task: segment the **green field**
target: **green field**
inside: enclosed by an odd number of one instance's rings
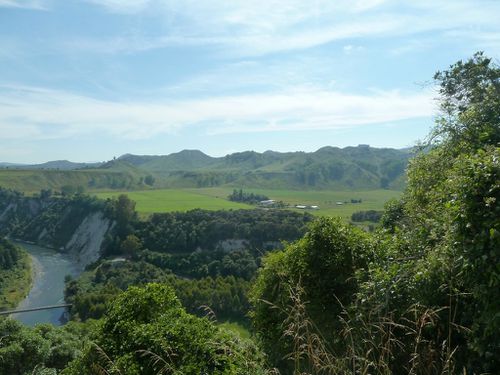
[[[238,323],[229,321],[227,321],[219,324],[219,326],[223,328],[233,332],[239,335],[241,338],[246,339],[250,339],[251,335],[250,331],[242,325]]]
[[[245,189],[245,191],[266,195],[271,199],[285,202],[291,206],[300,205],[315,205],[319,206],[319,210],[306,210],[306,211],[318,216],[338,216],[349,219],[351,214],[357,211],[368,210],[382,210],[385,203],[390,199],[397,198],[402,194],[400,191],[379,189],[379,190],[339,191],[315,191],[311,190],[307,191],[287,190],[253,189]],[[232,188],[203,188],[201,189],[191,189],[199,194],[203,194],[214,197],[225,197],[232,192]],[[350,203],[351,199],[361,199],[363,202],[354,204]],[[292,210],[303,212],[304,210],[296,209]],[[338,205],[337,202],[342,202],[342,205]]]
[[[244,204],[229,201],[225,199],[226,195],[220,197],[199,193],[195,190],[175,189],[163,189],[159,190],[134,191],[114,192],[108,192],[96,193],[96,197],[104,199],[114,197],[125,193],[128,197],[136,202],[136,210],[141,214],[147,214],[163,212],[182,211],[186,211],[198,208],[209,210],[232,209],[245,209],[252,208],[252,206]]]
[[[382,210],[385,202],[390,199],[399,197],[402,192],[391,190],[339,191],[307,191],[252,189],[248,189],[244,191],[267,195],[271,199],[280,200],[292,206],[299,204],[320,206],[318,210],[305,210],[319,216],[340,216],[348,220],[353,212],[364,210]],[[124,192],[107,192],[97,193],[96,196],[104,199],[118,196],[120,194],[127,194],[132,200],[136,201],[136,209],[141,214],[149,214],[159,212],[185,211],[197,208],[211,210],[228,209],[253,208],[254,206],[228,201],[227,196],[232,192],[232,188],[201,188],[197,189],[170,189]],[[351,199],[361,199],[361,203],[350,203]],[[302,210],[291,208],[295,211],[304,212]],[[341,206],[336,202],[342,202]]]

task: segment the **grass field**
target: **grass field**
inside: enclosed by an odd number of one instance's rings
[[[198,208],[209,210],[232,209],[245,209],[252,208],[252,206],[244,204],[229,201],[225,199],[226,195],[219,197],[215,195],[200,194],[195,190],[173,189],[163,189],[161,190],[133,191],[125,192],[108,192],[96,193],[96,197],[104,199],[114,197],[116,197],[121,194],[126,194],[131,199],[136,202],[136,209],[139,214],[147,214],[163,212],[182,211],[186,211]]]
[[[250,331],[242,325],[238,323],[229,321],[225,321],[227,322],[220,323],[219,326],[233,332],[238,334],[241,338],[246,339],[250,339],[251,335]]]
[[[336,191],[305,191],[287,190],[245,189],[245,191],[266,195],[271,199],[285,202],[291,206],[300,205],[315,205],[319,206],[319,210],[308,210],[306,211],[318,216],[339,216],[349,220],[353,212],[365,210],[382,210],[385,204],[389,199],[401,197],[401,191],[387,190]],[[214,197],[225,197],[232,192],[232,188],[203,188],[192,190],[199,194],[203,194]],[[351,199],[361,200],[363,202],[354,204],[350,203]],[[303,211],[305,210],[294,209],[294,211]],[[342,205],[338,205],[337,202],[342,202]]]
[[[280,200],[292,206],[299,204],[320,206],[318,210],[306,210],[311,213],[318,216],[339,216],[349,220],[353,212],[364,210],[382,210],[386,201],[400,196],[402,192],[390,190],[342,191],[310,191],[278,190],[246,189],[245,191],[266,195],[271,199]],[[227,196],[232,192],[232,188],[201,188],[199,189],[169,189],[123,192],[105,192],[97,193],[96,196],[103,199],[117,196],[122,193],[127,195],[136,202],[136,210],[143,215],[159,212],[185,211],[197,208],[211,210],[228,209],[253,208],[254,206],[228,201]],[[350,203],[351,199],[361,199],[361,203]],[[336,203],[343,202],[342,206]],[[292,209],[296,211],[304,211],[297,209]]]

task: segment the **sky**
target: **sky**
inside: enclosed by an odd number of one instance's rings
[[[438,112],[433,74],[480,50],[497,61],[500,56],[500,0],[420,0],[416,1],[368,0],[198,0],[194,1],[148,0],[0,0],[0,162],[36,163],[64,159],[82,162],[105,161],[124,154],[167,154],[186,149],[198,149],[212,156],[220,156],[239,151],[314,151],[326,145],[341,147],[369,144],[374,147],[408,147],[425,138]]]

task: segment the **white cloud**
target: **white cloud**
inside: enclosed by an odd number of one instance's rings
[[[0,0],[0,7],[20,8],[27,9],[46,10],[47,6],[46,1],[40,0]]]
[[[140,13],[148,15],[152,23],[159,22],[156,32],[87,41],[76,41],[75,45],[104,52],[134,52],[173,46],[211,45],[218,46],[227,54],[242,56],[255,56],[278,52],[311,48],[340,40],[351,40],[357,38],[374,38],[413,35],[428,32],[446,32],[454,30],[468,30],[471,34],[476,33],[470,27],[479,26],[495,33],[499,33],[498,15],[500,11],[500,2],[487,0],[471,2],[467,0],[441,1],[421,0],[417,2],[399,2],[388,0],[359,0],[355,1],[341,0],[315,0],[311,1],[295,0],[258,0],[252,1],[240,0],[184,1],[162,0],[87,0],[116,13]]]
[[[292,30],[281,33],[273,33],[255,34],[249,33],[214,35],[173,35],[152,37],[142,36],[126,36],[86,40],[82,39],[73,40],[67,45],[73,48],[105,53],[117,53],[121,52],[130,53],[177,46],[200,46],[211,45],[215,47],[220,46],[223,53],[235,56],[259,56],[271,53],[283,52],[300,49],[305,49],[326,44],[331,42],[353,38],[368,37],[380,34],[387,34],[404,25],[404,20],[391,17],[391,18],[362,22],[342,23],[335,25],[296,31]]]
[[[86,1],[106,8],[110,11],[118,13],[126,13],[124,14],[132,13],[136,13],[141,11],[145,9],[151,2],[151,0],[84,0]]]
[[[334,129],[428,117],[435,111],[431,92],[403,93],[396,91],[375,92],[368,95],[355,95],[315,88],[290,88],[284,92],[214,97],[205,99],[169,100],[150,102],[125,102],[107,101],[65,92],[26,87],[12,87],[2,86],[0,90],[0,138],[4,140],[30,137],[34,139],[57,139],[89,135],[94,136],[108,135],[116,138],[131,139],[149,139],[161,134],[175,132],[193,126],[202,126],[208,134],[279,131],[283,130],[306,131],[325,129]]]

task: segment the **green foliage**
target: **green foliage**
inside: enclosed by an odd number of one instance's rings
[[[432,136],[447,144],[447,150],[455,153],[474,151],[487,145],[497,145],[500,141],[500,128],[498,123],[500,116],[500,67],[480,52],[465,62],[459,61],[443,72],[437,72],[434,78],[439,83],[440,87],[442,117],[437,121],[437,125]]]
[[[134,235],[128,235],[125,239],[125,240],[121,242],[120,249],[122,254],[130,256],[132,256],[138,253],[142,246],[141,241]]]
[[[3,193],[0,188],[0,206],[9,207],[2,216],[0,220],[0,234],[9,236],[59,249],[64,247],[72,237],[78,227],[89,214],[104,210],[106,203],[95,198],[80,194],[69,197],[26,197],[19,194]]]
[[[72,319],[85,321],[90,318],[97,319],[102,317],[106,310],[106,305],[130,285],[142,285],[153,282],[160,282],[171,286],[188,312],[197,315],[204,316],[206,312],[203,306],[210,308],[218,319],[222,321],[229,319],[247,324],[246,314],[249,310],[249,303],[247,297],[247,293],[250,287],[250,282],[233,276],[221,277],[206,277],[198,279],[179,278],[148,263],[140,262],[120,261],[122,262],[102,262],[95,270],[84,273],[77,279],[68,281],[66,285],[65,298],[68,303],[72,303],[71,314]]]
[[[17,246],[6,240],[0,237],[0,310],[2,310],[15,307],[28,293],[31,282],[31,265],[29,257],[27,253]]]
[[[254,322],[272,359],[284,369],[287,365],[279,361],[286,354],[295,362],[288,362],[288,372],[306,369],[312,373],[344,373],[348,371],[391,374],[497,373],[500,367],[500,323],[498,291],[500,286],[500,205],[500,115],[500,69],[481,54],[476,54],[471,60],[454,64],[448,71],[437,73],[435,77],[440,85],[442,113],[432,134],[430,146],[410,161],[408,172],[408,184],[401,200],[388,202],[382,221],[382,229],[373,236],[363,264],[349,263],[349,238],[343,238],[344,250],[329,238],[342,238],[336,229],[330,236],[326,225],[316,228],[303,239],[287,247],[285,251],[268,255],[253,290]],[[321,315],[315,313],[316,302],[321,296],[332,304],[336,301],[331,288],[349,291],[345,297],[337,297],[345,308],[336,311],[333,305]],[[335,262],[323,256],[328,250],[343,253]],[[287,337],[288,345],[275,345],[282,336]],[[331,320],[330,326],[323,321],[327,311]],[[339,336],[350,341],[339,346]],[[346,280],[344,285],[334,280]]]
[[[224,276],[233,276],[249,280],[254,277],[260,263],[260,258],[263,254],[259,251],[241,250],[236,250],[229,252],[223,250],[201,251],[197,251],[187,254],[168,254],[144,250],[137,254],[136,259],[143,260],[163,269],[168,269],[183,277],[196,278]]]
[[[446,207],[450,212],[450,234],[451,248],[456,258],[457,276],[460,288],[467,293],[471,293],[472,304],[467,307],[462,320],[472,320],[471,332],[472,340],[471,347],[484,362],[484,370],[491,370],[496,366],[500,366],[496,353],[500,353],[500,340],[498,336],[500,329],[500,301],[497,296],[500,286],[500,147],[490,147],[475,154],[458,159],[450,175],[451,198]]]
[[[155,178],[151,175],[148,175],[144,178],[144,182],[146,185],[153,186],[155,182]]]
[[[371,221],[376,223],[379,222],[383,214],[383,211],[369,210],[365,211],[358,211],[352,214],[351,216],[351,220],[355,222]]]
[[[33,370],[37,367],[35,374],[51,374],[53,370],[63,368],[71,361],[80,355],[92,325],[84,326],[72,323],[60,328],[56,328],[48,324],[39,325],[34,328],[29,328],[14,320],[0,318],[0,374],[21,375],[31,374]]]
[[[294,240],[304,233],[306,224],[313,219],[310,215],[278,210],[265,211],[261,210],[209,211],[205,210],[193,210],[185,213],[181,212],[154,215],[147,221],[138,223],[135,234],[142,240],[144,247],[152,251],[174,253],[192,252],[199,248],[206,250],[214,250],[221,241],[228,240],[246,240],[250,247],[264,249],[266,242],[274,242],[284,240]]]
[[[182,308],[172,289],[162,284],[148,284],[144,288],[132,287],[116,298],[95,335],[95,346],[89,347],[83,356],[69,366],[62,374],[92,374],[94,369],[99,367],[111,372],[118,370],[122,374],[157,374],[162,368],[167,371],[185,374],[263,374],[262,357],[250,342],[242,340],[226,331],[222,330],[208,320],[187,314]]]
[[[355,228],[347,226],[338,219],[322,218],[313,223],[304,238],[287,246],[283,251],[272,253],[264,258],[263,267],[252,290],[251,299],[254,309],[252,315],[254,324],[266,350],[272,360],[281,368],[290,370],[289,365],[282,359],[290,353],[291,343],[283,337],[283,323],[286,319],[290,301],[289,288],[298,284],[302,285],[307,296],[307,311],[321,332],[335,346],[342,346],[341,337],[334,336],[338,325],[337,315],[342,311],[342,306],[351,302],[357,290],[356,272],[366,267],[371,255],[371,246],[365,233]]]
[[[16,266],[18,262],[22,257],[22,253],[20,249],[11,243],[4,239],[0,237],[0,269],[8,270]]]
[[[500,263],[499,242],[500,157],[498,144],[500,131],[500,69],[481,54],[476,54],[472,59],[452,65],[448,71],[437,73],[435,77],[440,85],[442,112],[431,138],[434,142],[428,152],[420,154],[410,162],[407,188],[401,200],[388,205],[382,221],[390,236],[380,242],[380,248],[392,248],[392,262],[382,262],[372,265],[369,280],[361,298],[375,300],[385,308],[400,315],[413,304],[434,307],[439,311],[436,317],[439,321],[432,330],[434,346],[445,346],[455,351],[454,362],[458,369],[463,367],[472,373],[488,372],[495,373],[499,367],[500,341],[498,335],[500,324],[498,296],[500,272],[498,267]]]
[[[453,361],[457,369],[462,367],[472,373],[495,372],[500,366],[497,355],[500,351],[498,304],[500,243],[497,237],[499,229],[499,185],[500,95],[500,69],[480,53],[469,60],[452,65],[448,71],[436,73],[435,78],[440,85],[442,113],[431,136],[432,143],[427,152],[420,153],[409,163],[407,188],[401,200],[389,202],[382,220],[386,232],[379,234],[377,241],[381,256],[379,261],[371,265],[367,282],[363,284],[359,298],[365,302],[365,308],[378,306],[397,317],[402,317],[408,309],[416,304],[436,309],[434,328],[428,330],[426,339],[436,347],[445,347],[454,354]],[[407,360],[408,352],[400,352],[399,366]]]
[[[250,204],[256,204],[260,202],[260,201],[269,200],[269,196],[252,193],[244,192],[243,189],[234,189],[232,193],[228,197],[229,201],[244,202]]]
[[[105,245],[105,250],[107,254],[120,254],[124,251],[134,252],[140,248],[140,240],[135,237],[128,237],[134,232],[134,226],[138,220],[138,216],[135,210],[135,201],[131,200],[126,194],[121,194],[116,198],[106,199],[105,212],[106,216],[116,223],[113,232],[113,236],[108,237],[108,240]]]

